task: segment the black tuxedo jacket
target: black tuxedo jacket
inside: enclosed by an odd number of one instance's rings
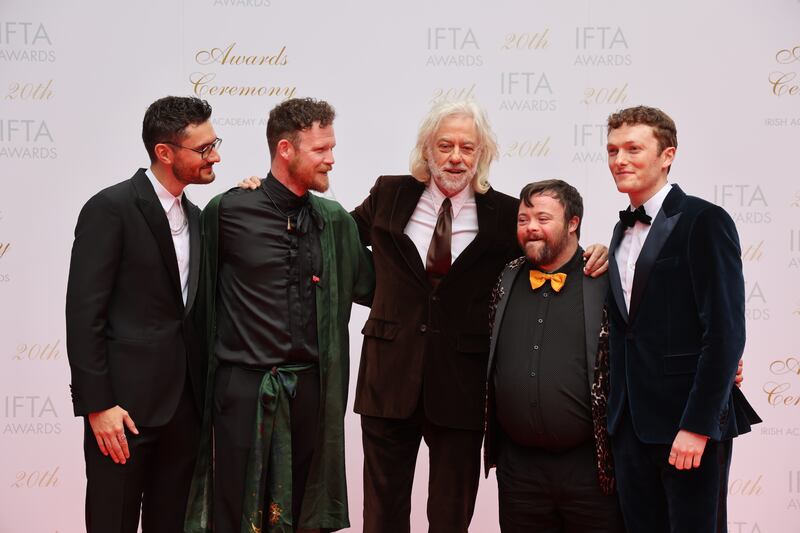
[[[732,384],[745,342],[745,301],[740,245],[734,222],[722,208],[699,198],[687,195],[675,184],[655,217],[636,264],[629,313],[626,308],[615,255],[625,229],[619,222],[615,228],[609,250],[609,276],[610,364],[611,386],[608,407],[609,432],[613,435],[627,404],[636,434],[643,443],[671,444],[680,428],[718,440],[728,439],[750,430],[750,424],[760,421],[739,390]]]
[[[476,194],[479,230],[474,240],[455,260],[450,270],[434,291],[427,278],[424,263],[413,243],[403,232],[426,185],[411,176],[382,176],[377,180],[368,197],[352,214],[358,226],[363,244],[372,246],[376,275],[376,288],[370,315],[362,331],[364,336],[355,401],[355,411],[364,415],[397,419],[411,417],[422,398],[427,419],[438,425],[461,429],[481,430],[483,426],[484,394],[489,345],[488,314],[489,294],[504,265],[520,253],[516,240],[516,221],[519,200],[490,189],[486,194]]]
[[[484,456],[485,472],[487,476],[490,468],[496,465],[496,416],[495,411],[493,375],[497,341],[512,287],[526,260],[524,256],[506,265],[492,293],[490,312],[491,336],[488,369],[486,422]],[[588,380],[586,388],[592,392],[595,382],[596,361],[599,349],[607,350],[606,338],[601,336],[601,330],[604,325],[604,308],[608,287],[608,279],[606,275],[595,278],[582,275],[580,280],[569,280],[568,282],[582,282],[584,326],[586,353],[586,364]],[[596,446],[599,462],[604,465],[608,458],[607,436],[603,434],[600,445]],[[605,433],[605,417],[593,417],[595,435],[599,432]],[[596,395],[593,394],[593,401],[597,401]],[[558,379],[556,375],[549,379]]]
[[[129,412],[136,425],[153,427],[168,423],[176,409],[188,374],[197,406],[201,408],[205,369],[204,358],[191,316],[197,290],[200,253],[199,209],[183,195],[183,206],[188,219],[190,235],[190,268],[187,304],[183,304],[176,255],[166,215],[143,168],[139,170],[132,178],[103,190],[90,199],[81,210],[76,227],[69,274],[66,303],[67,346],[72,379],[71,387],[75,416],[103,410],[118,404]]]

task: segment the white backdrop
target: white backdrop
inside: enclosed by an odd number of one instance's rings
[[[513,195],[530,180],[560,176],[578,187],[585,199],[584,243],[608,242],[616,213],[626,202],[616,191],[605,163],[603,122],[612,110],[640,103],[664,108],[678,124],[680,145],[671,177],[687,191],[723,205],[735,219],[742,239],[747,291],[746,393],[766,422],[736,442],[729,494],[729,530],[735,533],[800,533],[800,341],[800,186],[798,156],[800,121],[800,0],[764,0],[640,2],[635,0],[399,2],[280,0],[166,0],[114,1],[0,0],[0,453],[0,532],[69,533],[83,530],[82,422],[71,415],[63,313],[72,232],[80,206],[99,189],[127,178],[148,160],[139,135],[143,113],[151,101],[168,94],[201,96],[213,104],[215,132],[225,140],[215,184],[186,191],[199,206],[246,175],[267,173],[268,161],[264,130],[268,110],[288,95],[328,99],[338,110],[336,161],[330,194],[350,209],[362,200],[379,173],[404,173],[418,124],[432,101],[470,95],[487,108],[503,153],[490,174],[493,187]],[[347,456],[352,531],[361,531],[361,456],[358,417],[347,414]],[[472,532],[497,532],[496,484],[493,475],[481,483]],[[425,531],[426,451],[423,447],[415,485],[412,520],[414,533]],[[354,382],[366,312],[358,307],[351,323]]]

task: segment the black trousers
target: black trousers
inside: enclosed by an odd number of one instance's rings
[[[627,529],[632,533],[706,533],[727,531],[726,501],[727,497],[727,484],[732,448],[731,440],[719,442],[708,440],[698,469],[678,470],[667,463],[671,444],[646,444],[639,441],[627,411],[611,439],[619,497]]]
[[[500,526],[503,533],[526,533],[534,531],[540,533],[623,533],[624,529],[616,494],[604,495],[600,490],[596,464],[594,443],[591,439],[586,443],[568,451],[552,452],[538,448],[519,446],[498,432],[497,472]]]
[[[214,533],[239,533],[242,519],[243,499],[246,489],[246,470],[255,430],[255,415],[259,400],[258,393],[265,370],[256,370],[221,364],[216,373],[214,399],[215,474],[214,479]],[[320,379],[317,369],[298,373],[296,396],[291,400],[290,409],[292,449],[292,521],[296,531],[299,522],[302,501],[316,443],[319,424]]]
[[[198,448],[201,420],[190,391],[188,376],[183,393],[172,419],[166,425],[154,428],[138,426],[139,436],[125,430],[131,456],[124,465],[114,463],[111,458],[102,455],[87,418],[84,424],[84,452],[86,463],[87,488],[86,493],[86,521],[88,533],[137,533],[141,513],[142,529],[145,533],[173,533],[183,531],[186,505]]]
[[[480,473],[480,455],[482,431],[455,429],[439,426],[427,421],[421,408],[410,419],[389,419],[361,416],[364,457],[364,533],[408,533],[410,529],[410,502],[417,455],[422,437],[429,448],[429,475],[427,513],[430,533],[466,533],[473,514]]]

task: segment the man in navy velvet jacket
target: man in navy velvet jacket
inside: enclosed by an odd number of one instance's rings
[[[684,193],[677,185],[668,184],[667,176],[677,148],[676,126],[670,117],[656,108],[635,107],[610,115],[608,123],[608,162],[618,190],[629,197],[631,207],[621,212],[610,244],[609,296],[611,387],[607,413],[620,500],[627,528],[631,532],[707,532],[726,529],[725,501],[732,438],[750,430],[750,424],[760,420],[732,382],[745,344],[744,286],[739,238],[732,218],[720,207]]]

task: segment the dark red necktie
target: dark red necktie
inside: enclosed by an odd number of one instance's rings
[[[426,270],[431,283],[435,288],[444,276],[446,275],[451,265],[452,212],[450,199],[446,198],[441,205],[436,224],[426,258]]]

